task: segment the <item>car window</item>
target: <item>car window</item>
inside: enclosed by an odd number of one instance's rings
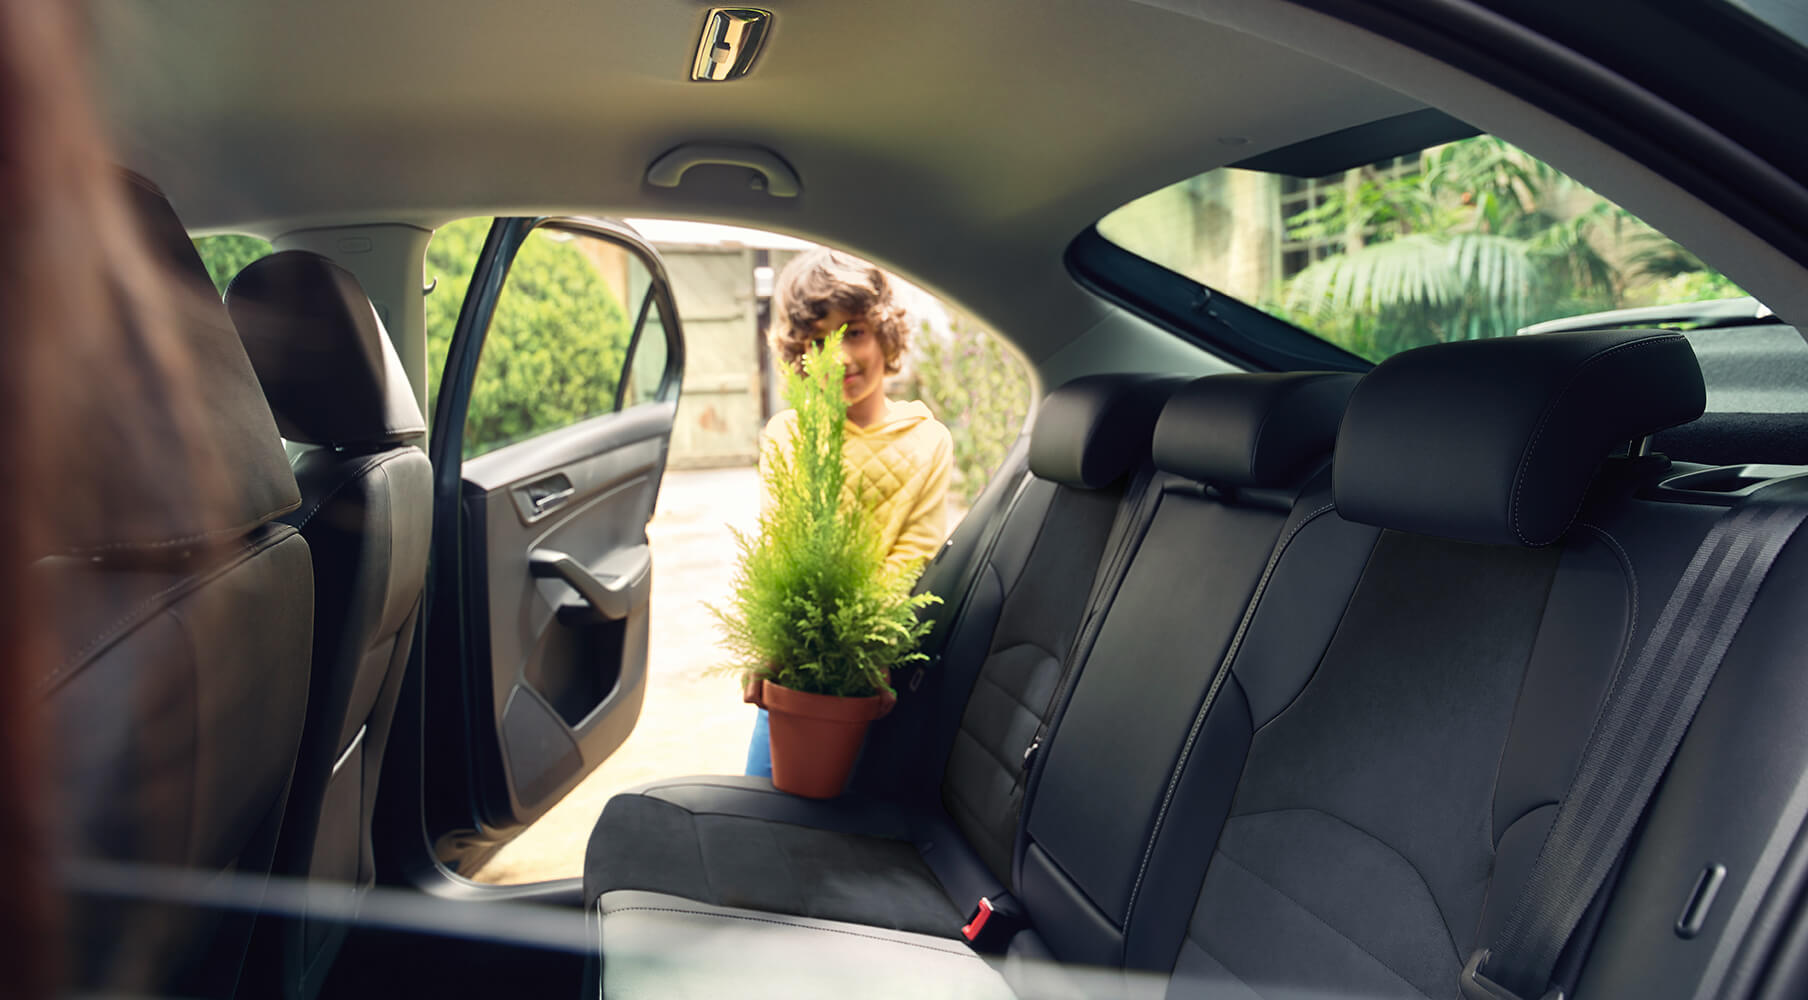
[[[1752,14],[1795,42],[1799,45],[1808,46],[1808,6],[1797,0],[1727,0],[1731,5]]]
[[[666,374],[669,352],[662,315],[653,298],[654,282],[644,263],[637,257],[631,255],[628,263],[627,286],[629,297],[627,318],[634,331],[632,356],[621,388],[623,408],[657,400]]]
[[[627,363],[636,312],[651,287],[643,265],[625,247],[578,232],[545,226],[528,233],[510,266],[482,346],[464,429],[464,458],[469,458],[616,410],[624,377],[633,382]],[[440,228],[429,246],[426,264],[430,281],[437,281],[427,308],[429,370],[442,373],[452,331],[491,219],[466,219]],[[648,319],[655,337],[642,336],[653,370],[665,368],[663,329]],[[635,401],[652,398],[660,379],[653,375],[650,388],[636,391]]]
[[[268,241],[254,236],[233,234],[197,237],[193,241],[216,288],[222,295],[233,278],[248,264],[272,253],[274,248]]]
[[[1225,167],[1187,179],[1131,202],[1101,219],[1097,231],[1119,247],[1270,314],[1372,362],[1427,343],[1512,335],[1533,324],[1603,311],[1733,298],[1745,294],[1732,281],[1620,208],[1518,148],[1485,134],[1323,176],[1302,177]]]

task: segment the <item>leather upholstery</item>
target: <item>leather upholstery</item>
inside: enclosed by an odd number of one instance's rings
[[[80,446],[57,456],[64,482],[46,524],[48,553],[83,553],[105,558],[128,559],[181,547],[234,542],[259,525],[295,507],[300,499],[268,407],[207,272],[184,228],[154,184],[129,173],[123,178],[130,206],[151,252],[169,326],[183,333],[183,349],[170,376],[206,390],[186,392],[182,408],[166,405],[173,384],[158,371],[170,358],[119,359],[125,369],[81,386],[96,392],[68,400]],[[144,442],[167,442],[151,468],[146,468]],[[121,391],[135,394],[142,405],[122,405]],[[177,416],[180,411],[199,414],[193,425]],[[141,380],[134,385],[118,386],[130,377]]]
[[[152,422],[124,439],[138,447],[161,440],[174,454],[198,439],[201,445],[159,475],[205,474],[219,505],[122,523],[117,538],[95,523],[59,538],[83,554],[43,559],[34,567],[66,655],[45,683],[61,840],[76,878],[92,866],[147,865],[186,877],[183,890],[217,886],[232,872],[231,888],[255,900],[270,866],[307,704],[313,586],[308,547],[294,529],[271,519],[299,499],[274,423],[205,271],[170,208],[148,184],[133,179],[133,198],[175,275],[168,288],[186,322],[175,330],[193,346],[192,395],[207,404],[193,434],[149,438],[177,426],[156,414],[131,414]],[[235,986],[250,930],[250,911],[76,894],[69,901],[71,987],[80,992],[224,997]],[[124,498],[167,496],[141,461],[91,469],[91,477],[62,485],[74,494],[120,490]],[[112,432],[110,424],[83,429],[84,442]]]
[[[284,437],[298,443],[346,446],[412,442],[424,435],[426,426],[398,356],[356,277],[326,257],[306,251],[292,250],[272,254],[247,265],[229,285],[224,299]]]
[[[1594,337],[1518,339],[1476,355],[1429,348],[1427,365],[1455,364],[1450,381],[1388,375],[1364,384],[1371,419],[1362,444],[1381,450],[1383,430],[1399,433],[1398,451],[1443,440],[1423,424],[1449,412],[1460,389],[1482,410],[1468,438],[1524,477],[1531,494],[1517,527],[1558,532],[1558,545],[1527,546],[1507,513],[1488,521],[1433,450],[1424,494],[1464,531],[1508,532],[1499,545],[1382,527],[1339,516],[1325,473],[1304,484],[1285,516],[1269,501],[1166,481],[1120,587],[1095,594],[1084,616],[1104,622],[1031,773],[1014,895],[1034,929],[1014,938],[1001,971],[1016,996],[1116,995],[1454,997],[1465,958],[1495,938],[1514,907],[1620,664],[1652,636],[1660,608],[1724,507],[1712,498],[1652,491],[1669,470],[1663,458],[1601,459],[1615,434],[1683,418],[1700,399],[1692,361],[1667,334]],[[1808,582],[1808,537],[1785,547],[1736,637],[1623,865],[1553,987],[1582,996],[1660,996],[1712,989],[1720,959],[1760,931],[1777,849],[1799,831],[1801,774],[1808,773],[1808,681],[1797,663],[1808,625],[1798,609]],[[803,954],[795,928],[831,957],[853,953],[888,972],[911,965],[914,945],[880,929],[764,914],[701,913],[693,903],[609,894],[599,910],[605,995],[650,987],[650,970],[710,963],[706,949]],[[1694,941],[1674,931],[1681,896],[1700,875],[1704,858],[1725,864],[1725,886]],[[819,988],[810,963],[758,959],[758,986],[779,994]],[[1549,391],[1527,411],[1482,390],[1487,378],[1516,378]],[[1128,974],[1100,985],[1035,974],[1038,958]],[[1764,489],[1758,502],[1808,504],[1808,476]],[[843,995],[885,995],[883,975],[829,985]],[[1554,489],[1586,490],[1543,521]],[[717,938],[708,920],[745,924],[730,938]],[[1380,481],[1362,483],[1359,498],[1382,504]],[[1577,449],[1595,456],[1580,472],[1564,464]],[[1370,470],[1338,453],[1338,474]],[[1386,509],[1421,516],[1416,496]],[[1540,423],[1569,443],[1537,443]]]
[[[226,303],[241,327],[262,384],[271,392],[285,434],[325,445],[300,454],[294,466],[304,503],[285,520],[301,532],[314,555],[315,640],[305,728],[275,867],[278,873],[367,888],[374,880],[370,827],[382,762],[422,595],[431,536],[432,474],[427,456],[410,442],[423,427],[410,385],[371,304],[350,272],[315,254],[290,250],[251,264],[230,285]],[[297,921],[282,928],[281,961],[284,994],[308,997],[319,987],[344,930]]]
[[[1577,333],[1450,343],[1412,350],[1388,359],[1364,377],[1350,401],[1336,447],[1333,489],[1342,516],[1375,525],[1469,541],[1537,546],[1553,543],[1567,530],[1601,461],[1618,445],[1694,419],[1704,411],[1705,391],[1694,353],[1682,335],[1648,330]]]
[[[1047,395],[1039,408],[1031,435],[1029,463],[1033,475],[1064,485],[1094,490],[1109,486],[1137,467],[1148,456],[1150,435],[1164,403],[1180,380],[1118,375],[1088,376],[1064,384]]]
[[[1361,377],[1350,373],[1233,374],[1205,376],[1174,391],[1154,427],[1152,454],[1157,468],[1220,487],[1289,486],[1320,466],[1332,449],[1347,401]]]

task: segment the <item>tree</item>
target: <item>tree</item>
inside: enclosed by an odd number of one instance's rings
[[[910,343],[908,380],[903,395],[920,399],[949,430],[953,441],[954,467],[950,488],[953,498],[963,509],[970,507],[1023,429],[1031,400],[1031,384],[1024,368],[995,335],[950,312],[947,338],[939,336],[925,322]]]
[[[233,234],[198,237],[193,241],[216,288],[223,295],[230,282],[246,265],[271,253],[273,249],[269,242],[257,237]]]
[[[1594,196],[1554,169],[1501,140],[1484,136],[1427,149],[1415,174],[1385,177],[1369,166],[1356,173],[1356,182],[1328,191],[1322,203],[1287,220],[1291,239],[1310,239],[1342,234],[1343,251],[1315,262],[1288,281],[1278,297],[1280,310],[1342,346],[1375,360],[1423,343],[1506,335],[1539,320],[1620,306],[1624,279],[1597,248],[1612,229],[1637,223],[1618,208]]]
[[[613,410],[631,331],[626,312],[583,253],[579,237],[542,229],[530,234],[513,260],[484,342],[464,430],[464,454],[469,457]],[[490,219],[459,220],[436,231],[426,255],[426,273],[438,282],[426,303],[431,404],[437,397],[437,380],[444,367],[451,337]]]

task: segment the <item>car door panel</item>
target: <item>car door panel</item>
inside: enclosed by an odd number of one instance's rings
[[[644,690],[652,562],[644,531],[654,505],[676,407],[672,403],[651,403],[570,427],[469,460],[464,466],[464,521],[471,535],[467,550],[486,554],[467,584],[488,592],[483,637],[476,642],[476,656],[488,658],[493,722],[500,736],[501,766],[491,791],[508,799],[508,813],[485,820],[506,822],[539,814],[621,744],[632,731]]]
[[[435,584],[429,614],[424,760],[427,833],[440,862],[465,871],[542,814],[628,738],[645,695],[653,565],[645,527],[653,514],[675,420],[683,362],[682,336],[668,280],[655,252],[627,228],[598,220],[498,219],[484,242],[447,354],[431,446],[436,469]],[[510,369],[538,364],[549,337],[568,337],[561,362],[540,369],[540,382]],[[484,383],[485,363],[501,374]]]

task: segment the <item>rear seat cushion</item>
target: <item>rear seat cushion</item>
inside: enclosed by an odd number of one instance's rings
[[[910,838],[914,829],[902,810],[866,800],[846,799],[828,803],[799,799],[774,791],[764,779],[725,777],[664,781],[610,799],[592,836],[586,880],[596,892],[624,889],[656,891],[718,905],[830,919],[862,921],[891,929],[952,937],[966,918],[946,896]]]
[[[800,917],[701,904],[673,896],[639,892],[611,892],[599,897],[596,913],[608,997],[620,1000],[678,997],[741,997],[854,996],[875,1000],[933,997],[955,1000],[1011,1000],[1016,996],[999,973],[960,942]]]

